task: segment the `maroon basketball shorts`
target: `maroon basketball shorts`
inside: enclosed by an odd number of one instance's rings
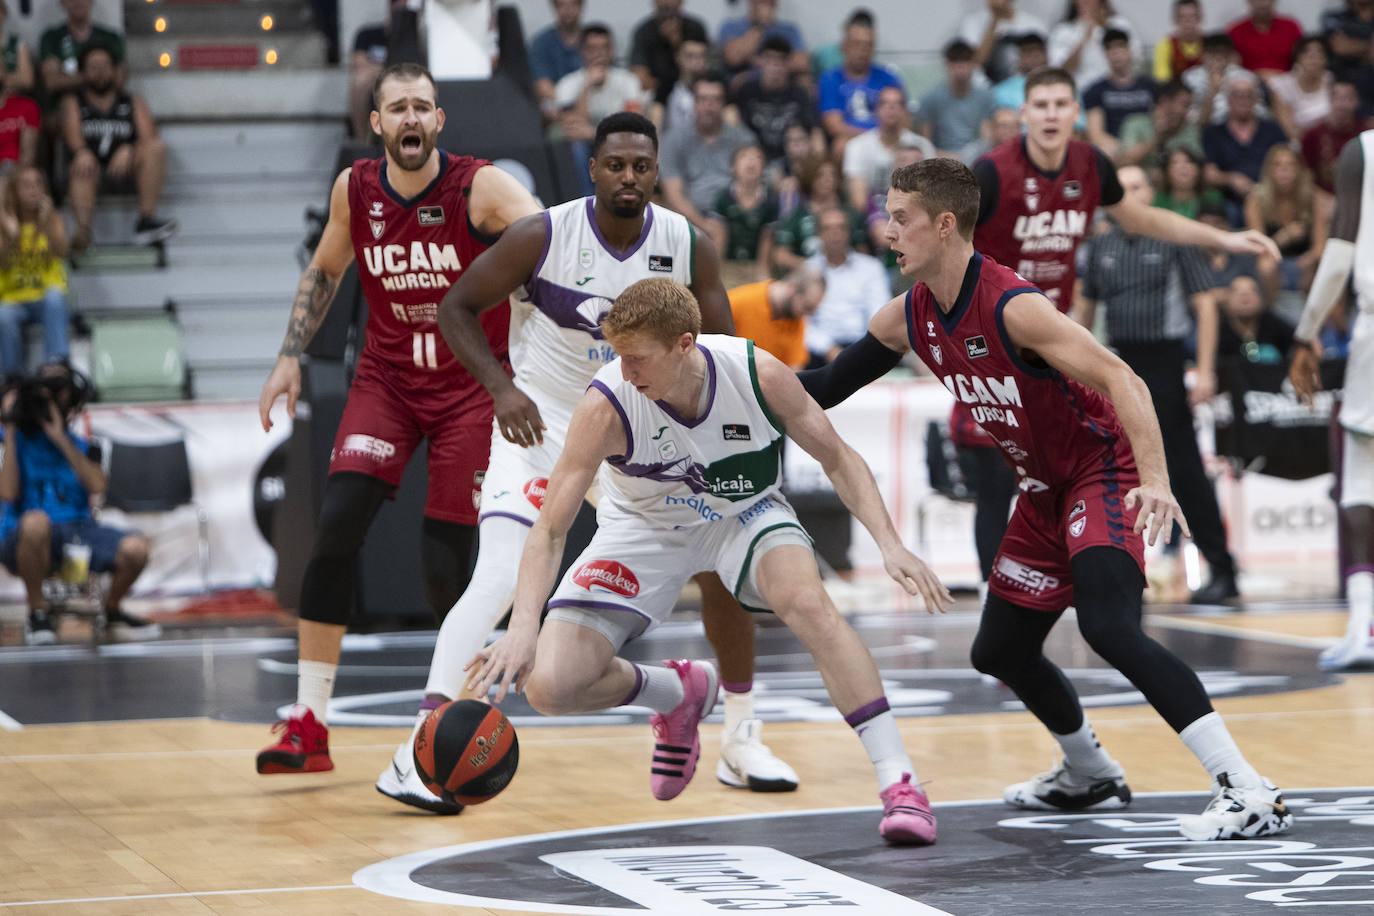
[[[488,465],[493,414],[491,398],[480,387],[457,398],[434,384],[418,391],[390,383],[378,369],[364,370],[361,366],[350,390],[331,454],[329,473],[356,472],[374,476],[396,488],[412,455],[423,439],[428,439],[428,486],[424,514],[428,518],[470,525],[477,523],[482,481]]]
[[[1125,509],[1125,494],[1140,484],[1134,467],[1105,472],[1041,493],[1021,492],[993,566],[989,591],[1013,603],[1038,610],[1057,611],[1073,604],[1072,557],[1090,547],[1113,547],[1127,552],[1144,572],[1144,537],[1133,532],[1138,509]]]

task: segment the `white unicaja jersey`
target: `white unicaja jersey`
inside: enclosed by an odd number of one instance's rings
[[[619,359],[600,370],[591,384],[611,402],[621,417],[627,441],[627,454],[607,459],[598,477],[603,492],[598,514],[635,516],[655,526],[668,529],[740,519],[763,497],[776,493],[780,484],[782,427],[763,401],[757,378],[753,341],[715,334],[699,336],[697,346],[706,355],[706,408],[698,418],[686,419],[662,402],[651,400],[623,379]]]
[[[675,212],[647,204],[640,238],[622,253],[608,247],[594,219],[594,197],[569,201],[544,211],[546,235],[545,248],[528,283],[511,298],[510,353],[517,387],[574,405],[598,370],[616,357],[603,338],[598,324],[620,292],[639,280],[655,277],[669,278],[691,286],[695,236],[687,219]]]
[[[1359,307],[1351,325],[1342,401],[1339,416],[1340,422],[1346,429],[1366,435],[1374,435],[1374,130],[1366,130],[1359,137],[1363,154],[1363,170],[1360,217],[1355,240],[1355,253],[1352,282]]]
[[[1353,283],[1361,311],[1365,313],[1374,312],[1374,130],[1366,130],[1359,135],[1364,161],[1362,184],[1360,218],[1355,239],[1355,256],[1353,272]]]

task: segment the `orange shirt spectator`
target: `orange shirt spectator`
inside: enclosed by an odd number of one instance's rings
[[[786,279],[757,282],[733,288],[728,293],[737,336],[753,340],[758,346],[792,368],[803,368],[810,357],[805,344],[806,317],[813,313],[824,293],[824,280],[817,272],[804,268],[795,272]]]

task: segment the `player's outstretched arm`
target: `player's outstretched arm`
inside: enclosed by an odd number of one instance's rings
[[[1221,248],[1234,253],[1248,253],[1256,255],[1267,255],[1278,261],[1280,254],[1274,241],[1262,232],[1251,230],[1226,232],[1168,210],[1140,203],[1128,198],[1106,208],[1125,232],[1192,246]]]
[[[865,336],[842,350],[833,361],[819,368],[795,373],[805,390],[822,408],[827,409],[839,404],[861,388],[891,371],[910,348],[906,335],[905,318],[905,293],[889,301],[876,312]]]
[[[1337,162],[1335,176],[1335,205],[1331,220],[1330,236],[1325,246],[1294,336],[1294,345],[1289,377],[1300,398],[1307,403],[1321,386],[1319,367],[1321,352],[1318,336],[1330,313],[1343,298],[1355,257],[1355,239],[1360,223],[1363,189],[1363,147],[1358,137],[1346,143]]]
[[[480,313],[503,302],[532,275],[542,251],[547,230],[544,214],[537,213],[518,220],[507,228],[498,241],[475,259],[443,297],[438,308],[438,324],[445,341],[456,358],[493,397],[498,428],[509,441],[524,446],[542,442],[543,422],[533,402],[516,388],[504,367],[492,352],[479,318]]]
[[[1132,447],[1141,480],[1140,486],[1131,490],[1125,497],[1127,508],[1141,505],[1134,530],[1139,534],[1149,522],[1148,543],[1154,544],[1162,529],[1167,544],[1176,520],[1188,536],[1192,535],[1170,488],[1160,429],[1149,390],[1142,380],[1115,354],[1098,342],[1092,333],[1062,313],[1039,292],[1015,295],[1002,310],[1006,336],[1021,357],[1029,350],[1058,371],[1106,396],[1112,402]]]
[[[766,352],[755,348],[754,353],[760,388],[768,407],[786,427],[787,433],[795,443],[819,461],[845,505],[873,536],[882,553],[886,572],[911,595],[921,595],[929,613],[944,612],[954,599],[930,568],[902,545],[868,466],[855,450],[843,442],[820,407],[806,392],[792,370]]]
[[[294,419],[300,390],[299,357],[320,326],[333,300],[343,274],[355,257],[350,232],[350,209],[348,199],[348,186],[351,169],[345,169],[336,179],[331,192],[329,217],[310,263],[301,276],[277,362],[262,389],[259,402],[260,421],[265,432],[272,428],[270,412],[277,398],[285,393],[288,416]]]
[[[618,414],[604,395],[595,389],[589,389],[577,406],[569,425],[566,444],[550,475],[542,508],[527,540],[520,562],[510,623],[505,635],[480,651],[465,667],[471,674],[467,686],[484,697],[493,685],[500,684],[495,700],[498,704],[512,687],[521,693],[533,665],[542,609],[554,585],[567,533],[603,459],[609,455],[623,453],[627,442]]]

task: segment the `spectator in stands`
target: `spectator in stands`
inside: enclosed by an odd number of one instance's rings
[[[0,61],[7,76],[7,87],[10,92],[22,95],[33,94],[36,84],[36,73],[32,55],[28,47],[17,33],[8,31],[6,27],[9,12],[6,0],[0,0]]]
[[[582,167],[590,156],[589,144],[595,134],[596,126],[603,118],[620,111],[643,112],[647,106],[647,97],[638,80],[629,70],[614,66],[614,50],[612,34],[605,25],[591,24],[583,28],[581,41],[582,67],[562,77],[555,86],[554,99],[560,113],[558,120],[563,138],[573,141],[575,161]]]
[[[1018,70],[1019,40],[1027,36],[1039,37],[1042,48],[1049,31],[1038,17],[1016,8],[1016,0],[986,0],[986,7],[966,14],[960,24],[957,36],[974,49],[974,65],[982,69],[989,83],[998,83],[1015,75]]]
[[[843,37],[847,32],[850,25],[858,24],[872,29],[876,27],[876,20],[871,10],[864,7],[855,7],[841,24],[841,40],[824,44],[814,48],[811,57],[812,75],[818,78],[824,73],[842,66],[844,61],[843,46]]]
[[[1116,29],[1127,34],[1131,47],[1131,57],[1140,59],[1139,43],[1129,20],[1115,12],[1109,0],[1069,0],[1066,14],[1063,20],[1051,29],[1048,45],[1050,65],[1062,67],[1072,73],[1079,87],[1086,87],[1107,76],[1110,70],[1102,44],[1107,29]]]
[[[1239,64],[1263,78],[1289,70],[1294,45],[1303,37],[1302,26],[1294,19],[1276,14],[1277,0],[1247,0],[1251,16],[1235,21],[1227,30],[1239,55]]]
[[[1313,36],[1303,39],[1294,46],[1292,68],[1287,72],[1272,76],[1267,80],[1274,117],[1292,140],[1299,140],[1304,133],[1330,113],[1330,93],[1333,77],[1327,69],[1328,57],[1323,39]]]
[[[903,275],[898,267],[896,256],[890,249],[886,233],[889,216],[886,209],[887,195],[890,185],[890,174],[897,169],[924,160],[927,156],[926,147],[903,144],[895,152],[887,178],[879,185],[875,185],[868,196],[866,209],[862,211],[868,231],[869,248],[883,263],[888,273],[893,293],[910,288],[913,281]],[[992,120],[996,126],[1000,115],[1009,114],[1012,125],[1012,137],[1020,132],[1019,114],[1008,109],[999,109]],[[995,145],[997,141],[993,139],[988,142]]]
[[[842,158],[844,145],[851,138],[876,126],[876,108],[880,91],[887,86],[903,86],[901,78],[895,71],[873,61],[876,41],[874,26],[853,15],[846,27],[842,43],[843,63],[838,67],[821,74],[818,81],[819,107],[822,125],[832,142],[832,154],[838,159]]]
[[[917,118],[919,132],[932,141],[936,148],[944,154],[967,161],[976,154],[975,144],[986,140],[990,132],[990,120],[996,105],[991,89],[973,85],[974,64],[972,48],[959,38],[947,44],[943,52],[946,80],[932,88],[921,98]]]
[[[1231,75],[1227,81],[1228,116],[1224,123],[1208,125],[1203,132],[1204,152],[1208,162],[1205,173],[1207,182],[1220,188],[1234,204],[1244,200],[1260,177],[1261,171],[1270,148],[1288,142],[1281,127],[1272,120],[1259,118],[1256,111],[1259,98],[1259,81],[1253,74],[1246,72]]]
[[[846,146],[843,159],[843,174],[850,206],[859,213],[866,210],[872,193],[885,193],[897,150],[903,146],[919,149],[925,158],[936,156],[936,147],[931,141],[910,129],[905,91],[893,85],[880,91],[877,112],[878,126],[855,137]]]
[[[1121,128],[1126,118],[1134,114],[1150,113],[1158,89],[1152,78],[1136,72],[1128,34],[1112,27],[1104,32],[1102,44],[1110,68],[1107,76],[1086,88],[1083,93],[1083,105],[1087,120],[1087,139],[1113,159],[1120,151]]]
[[[1261,256],[1259,260],[1261,279],[1272,287],[1276,278],[1280,289],[1307,291],[1324,246],[1329,218],[1325,201],[1317,197],[1311,174],[1299,155],[1286,145],[1275,145],[1268,152],[1263,164],[1261,178],[1245,199],[1244,213],[1246,227],[1268,234],[1278,247],[1281,258],[1277,264],[1270,256]]]
[[[638,24],[633,32],[630,68],[640,80],[643,88],[653,93],[654,102],[666,105],[668,96],[679,77],[677,51],[683,41],[690,40],[710,45],[705,25],[698,19],[681,12],[682,0],[653,0],[654,12]]]
[[[1126,118],[1121,127],[1120,144],[1115,160],[1118,165],[1139,165],[1153,177],[1162,172],[1167,157],[1176,149],[1188,149],[1201,159],[1203,152],[1201,127],[1188,117],[1194,95],[1181,81],[1175,80],[1162,86],[1152,111],[1148,113],[1137,113]]]
[[[856,248],[867,245],[867,234],[862,216],[849,208],[841,190],[839,169],[829,157],[813,153],[801,164],[798,174],[802,203],[791,211],[790,215],[781,221],[775,234],[773,254],[775,269],[784,272],[793,269],[820,252],[822,243],[818,237],[819,216],[828,209],[840,209],[850,220],[850,245]]]
[[[784,153],[782,158],[769,164],[766,180],[779,198],[779,219],[785,219],[805,202],[800,179],[803,164],[811,157],[823,155],[826,148],[823,139],[817,141],[813,132],[808,131],[800,125],[791,125],[784,131]]]
[[[885,268],[877,258],[854,250],[851,241],[852,224],[849,214],[838,207],[822,210],[817,219],[817,228],[822,250],[807,261],[807,266],[819,271],[825,278],[825,294],[806,328],[806,347],[811,356],[810,365],[815,366],[830,362],[846,346],[864,337],[873,314],[890,298],[890,285]]]
[[[1337,76],[1347,77],[1366,60],[1374,43],[1374,0],[1345,0],[1345,7],[1324,12],[1320,21],[1320,33],[1327,43],[1331,58],[1331,66]]]
[[[1212,295],[1223,309],[1233,281],[1238,277],[1248,277],[1257,280],[1259,273],[1257,256],[1249,253],[1231,253],[1222,248],[1207,249],[1207,264],[1211,278]],[[1230,231],[1232,227],[1226,204],[1209,201],[1200,205],[1197,220],[1220,231]],[[1264,301],[1273,302],[1277,295],[1277,288],[1263,290]]]
[[[1343,79],[1338,79],[1331,85],[1330,110],[1327,116],[1303,134],[1301,144],[1304,160],[1312,173],[1317,187],[1329,194],[1334,193],[1334,179],[1336,162],[1344,145],[1369,126],[1370,121],[1361,115],[1359,92],[1355,85]]]
[[[1199,0],[1176,0],[1173,4],[1173,30],[1157,42],[1154,50],[1153,75],[1155,80],[1162,84],[1178,78],[1187,70],[1200,64],[1202,59],[1202,14]]]
[[[753,340],[755,344],[793,369],[804,368],[809,360],[805,339],[807,320],[815,311],[825,293],[825,280],[820,272],[808,267],[799,267],[782,280],[767,280],[736,287],[727,291],[737,336]]]
[[[1198,153],[1186,147],[1177,147],[1169,153],[1153,202],[1154,206],[1173,211],[1192,219],[1198,219],[1201,208],[1207,204],[1214,204],[1224,207],[1224,197],[1217,189],[1206,185],[1203,180],[1204,161]]]
[[[43,580],[59,570],[65,545],[78,541],[89,548],[89,571],[113,574],[102,599],[107,632],[118,638],[155,638],[161,628],[123,613],[120,603],[148,562],[149,545],[145,536],[98,524],[91,515],[91,499],[104,493],[108,480],[98,461],[88,457],[89,444],[70,430],[71,422],[84,401],[69,365],[60,361],[45,364],[37,371],[47,397],[38,403],[20,403],[18,387],[8,387],[0,399],[0,415],[4,430],[4,449],[0,472],[0,499],[5,503],[0,519],[0,562],[23,581],[29,605],[30,644],[53,643],[55,636],[42,589]]]
[[[810,60],[801,31],[794,23],[777,20],[777,0],[748,0],[748,16],[728,19],[721,22],[718,41],[723,63],[733,87],[740,85],[735,80],[755,66],[755,59],[769,39],[780,39],[789,47],[787,65],[791,73],[809,82],[810,72]]]
[[[373,106],[372,91],[374,82],[387,62],[393,18],[398,10],[405,8],[405,0],[388,0],[387,18],[383,21],[363,26],[356,33],[349,63],[349,122],[352,139],[370,144],[375,136],[370,127],[369,116]]]
[[[42,326],[45,362],[68,357],[67,277],[65,263],[68,247],[64,222],[48,191],[45,177],[37,167],[30,165],[15,169],[7,179],[0,211],[0,376],[25,371],[23,325],[38,324]]]
[[[998,107],[1019,110],[1025,99],[1025,85],[1028,74],[1047,64],[1047,53],[1045,39],[1036,33],[1019,36],[1014,43],[1018,53],[1016,72],[996,84],[993,88],[994,101]]]
[[[703,42],[686,38],[679,44],[677,52],[678,77],[664,103],[652,102],[649,115],[663,134],[673,127],[690,124],[694,116],[694,99],[693,92],[696,81],[708,71],[709,47]]]
[[[736,149],[731,168],[732,177],[728,186],[719,193],[710,210],[707,228],[711,238],[724,261],[751,265],[760,280],[767,277],[771,254],[773,229],[778,219],[778,204],[776,196],[768,189],[764,181],[765,158],[761,146],[750,144]]]
[[[662,194],[665,204],[685,216],[703,232],[709,228],[707,217],[719,195],[731,183],[731,170],[736,150],[755,143],[752,133],[737,124],[727,124],[724,120],[726,93],[724,78],[712,72],[699,78],[694,87],[694,116],[692,124],[679,126],[666,134],[660,157]]]
[[[1250,276],[1237,276],[1231,281],[1221,312],[1223,319],[1220,324],[1217,348],[1218,361],[1237,359],[1259,364],[1283,365],[1293,342],[1294,327],[1272,310],[1265,307],[1259,284]]]
[[[791,70],[792,48],[784,38],[770,37],[764,40],[756,58],[758,62],[757,73],[746,77],[733,96],[742,123],[755,133],[768,161],[783,158],[785,134],[789,127],[798,124],[814,135],[814,142],[823,144],[823,136],[819,129],[819,120],[810,93],[798,82]]]
[[[528,47],[529,64],[536,98],[546,123],[554,121],[560,115],[560,107],[555,98],[556,85],[562,78],[583,67],[582,42],[582,26],[583,0],[550,0],[554,13],[554,21],[532,37]]]
[[[4,177],[17,167],[31,165],[35,162],[39,132],[41,128],[41,114],[37,103],[31,98],[10,90],[10,74],[0,72],[0,177]]]
[[[60,99],[82,87],[83,81],[80,66],[82,52],[90,46],[98,45],[106,49],[114,63],[113,85],[122,88],[127,75],[124,36],[120,33],[96,24],[90,19],[94,0],[59,0],[67,15],[64,22],[43,32],[39,46],[40,69],[43,88],[52,104],[60,104]]]
[[[60,114],[63,137],[71,155],[69,199],[76,225],[70,245],[74,251],[84,251],[92,242],[92,218],[98,190],[125,187],[131,183],[138,199],[139,216],[133,230],[137,244],[154,244],[171,236],[178,229],[176,220],[157,216],[157,211],[165,181],[167,152],[144,98],[117,88],[117,66],[111,51],[95,43],[82,51],[80,69],[82,88],[64,98]]]
[[[1193,94],[1193,108],[1190,114],[1193,120],[1202,125],[1223,123],[1227,115],[1226,85],[1232,76],[1250,73],[1238,64],[1238,57],[1231,38],[1223,32],[1205,36],[1203,43],[1203,63],[1185,72],[1182,79]]]

